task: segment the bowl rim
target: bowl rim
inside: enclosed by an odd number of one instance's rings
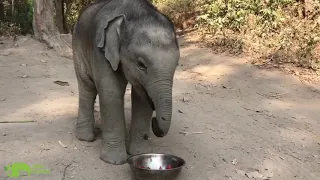
[[[182,158],[178,156],[172,154],[162,153],[140,153],[142,154],[131,155],[131,156],[127,158],[127,162],[128,162],[129,166],[142,170],[151,171],[171,171],[181,169],[186,165],[186,161]],[[181,159],[182,165],[180,166],[175,168],[169,169],[146,169],[137,167],[132,164],[129,163],[130,162],[129,160],[137,156],[144,156],[147,155],[168,155],[179,159],[180,161]]]

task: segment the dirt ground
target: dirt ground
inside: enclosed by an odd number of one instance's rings
[[[302,84],[298,77],[273,70],[258,69],[242,58],[232,58],[214,54],[208,49],[186,42],[184,38],[180,38],[181,50],[181,60],[175,76],[174,87],[173,120],[169,135],[161,139],[153,137],[150,141],[154,152],[171,153],[182,157],[188,162],[181,173],[180,180],[244,180],[264,175],[264,179],[279,180],[318,180],[320,175],[320,84]],[[50,174],[23,176],[18,179],[43,180],[66,180],[70,179],[81,180],[133,180],[128,164],[117,166],[108,165],[99,159],[101,144],[101,138],[91,143],[77,141],[74,134],[77,111],[77,85],[72,60],[58,56],[53,50],[47,50],[45,46],[28,37],[19,37],[14,46],[11,40],[3,40],[0,46],[0,121],[27,121],[32,120],[36,122],[18,123],[0,123],[0,166],[16,162],[24,162],[30,164],[41,164],[50,170]],[[126,109],[127,119],[130,119],[130,86],[126,95]],[[62,86],[53,82],[58,80],[68,82],[70,86]],[[0,179],[7,179],[4,169],[0,167]],[[185,134],[180,132],[201,132],[198,134]],[[60,141],[67,147],[61,146]]]

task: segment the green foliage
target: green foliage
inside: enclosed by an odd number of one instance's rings
[[[73,30],[73,27],[76,22],[78,18],[79,14],[83,8],[84,8],[89,4],[95,1],[96,0],[72,0],[74,1],[70,1],[67,5],[67,9],[65,14],[66,16],[67,23],[69,27],[69,29]]]
[[[13,5],[11,0],[4,0],[3,4],[4,6],[4,19],[1,23],[0,30],[0,35],[6,35],[21,34],[26,35],[24,34],[32,33],[33,7],[33,0],[15,0]]]
[[[201,15],[197,19],[199,24],[205,27],[209,30],[218,30],[228,29],[232,30],[236,32],[240,32],[248,21],[249,14],[255,16],[258,24],[262,26],[266,31],[275,30],[279,27],[284,19],[282,12],[278,10],[285,6],[289,5],[295,1],[291,0],[271,0],[265,3],[264,1],[258,0],[208,0],[206,4],[203,7],[203,11]]]
[[[294,63],[299,66],[315,69],[319,68],[320,52],[320,44],[319,40],[320,34],[320,1],[316,0],[311,0],[312,4],[307,4],[303,1],[291,0],[204,0],[200,1],[181,0],[177,1],[173,0],[154,0],[154,2],[159,9],[170,17],[174,17],[175,13],[186,11],[196,16],[195,22],[192,24],[211,38],[204,39],[211,42],[215,49],[223,47],[230,52],[237,54],[245,52],[248,53],[257,59],[263,59],[264,62],[270,61],[281,63]],[[178,20],[173,18],[176,24],[179,24]],[[307,6],[310,9],[306,10]],[[190,6],[183,5],[187,4]]]
[[[182,28],[184,23],[188,22],[188,20],[193,19],[194,19],[199,9],[198,7],[201,7],[202,3],[198,3],[202,0],[156,0],[152,0],[152,3],[161,11],[165,14],[169,16],[170,19],[174,21],[176,27],[181,28]]]

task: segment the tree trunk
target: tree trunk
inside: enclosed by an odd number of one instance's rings
[[[34,4],[33,25],[34,35],[36,39],[46,44],[50,48],[52,48],[59,52],[64,56],[70,58],[71,54],[70,44],[69,46],[61,37],[58,29],[56,26],[54,19],[54,5],[52,0],[34,0]]]
[[[12,9],[12,18],[14,18],[14,0],[10,0],[12,1],[11,3],[12,7],[11,5]]]
[[[0,21],[4,21],[5,17],[4,19],[5,14],[4,11],[4,7],[3,0],[0,0]]]
[[[72,0],[65,0],[65,27],[67,27],[68,33],[71,33],[72,35],[73,26],[72,28],[68,22],[67,23],[67,18],[70,14],[72,4],[73,4]]]
[[[59,32],[56,26],[54,21],[53,8],[53,1],[51,0],[35,0],[34,5],[33,25],[34,33],[35,37],[39,40],[48,44],[49,48],[54,46],[52,40],[55,37],[59,35]]]
[[[60,33],[64,34],[68,33],[68,30],[66,25],[64,9],[64,0],[55,0],[56,17],[56,24],[58,28]]]

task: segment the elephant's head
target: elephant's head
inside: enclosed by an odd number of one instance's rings
[[[109,21],[99,39],[98,46],[104,53],[106,60],[108,60],[115,71],[123,71],[126,77],[133,87],[140,92],[140,96],[148,102],[151,108],[156,111],[156,117],[152,119],[152,129],[154,134],[158,137],[164,137],[168,132],[170,127],[172,114],[172,95],[173,77],[180,57],[180,53],[173,24],[168,18],[158,15],[148,15],[137,17],[126,18],[124,15],[120,15]]]

